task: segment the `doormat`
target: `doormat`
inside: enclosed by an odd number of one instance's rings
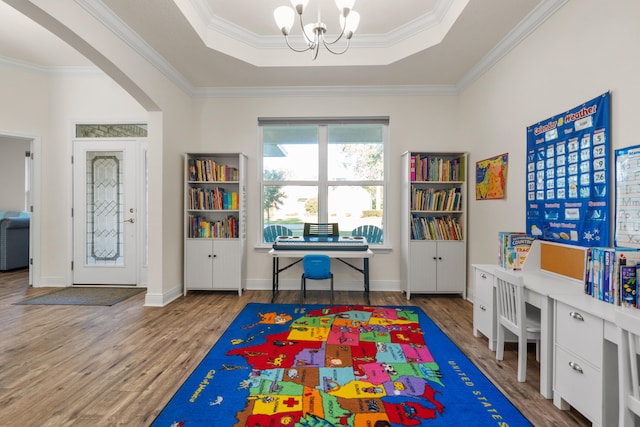
[[[339,306],[249,303],[241,312],[153,422],[152,427],[185,426],[247,427],[270,426],[274,427],[401,426],[532,426],[529,422],[418,307],[345,305]]]
[[[111,306],[141,292],[146,290],[143,288],[128,288],[96,287],[67,287],[49,293],[25,299],[16,303],[24,305],[83,305],[106,306]]]

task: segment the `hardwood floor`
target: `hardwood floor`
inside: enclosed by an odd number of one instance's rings
[[[0,273],[0,426],[148,426],[247,302],[270,302],[270,291],[246,291],[241,298],[235,293],[219,293],[193,292],[163,308],[143,307],[144,292],[110,307],[76,306],[15,305],[19,300],[51,291],[51,288],[29,288],[27,270]],[[472,304],[458,297],[437,297],[415,296],[408,302],[402,293],[372,292],[371,303],[375,305],[415,305],[421,307],[535,426],[590,426],[589,422],[574,411],[561,411],[538,393],[539,382],[538,365],[532,348],[529,353],[527,383],[516,382],[517,359],[515,346],[506,348],[504,362],[496,362],[494,353],[488,349],[486,338],[474,338],[472,332]],[[361,293],[335,292],[336,302],[363,304]],[[329,303],[326,292],[308,291],[306,303]],[[280,292],[277,303],[297,303],[299,295],[296,291]]]

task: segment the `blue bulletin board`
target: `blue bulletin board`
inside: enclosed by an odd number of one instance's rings
[[[640,146],[634,146],[615,151],[616,167],[616,207],[615,246],[640,248]]]
[[[610,192],[610,93],[607,92],[577,107],[531,126],[527,127],[527,176],[526,183],[527,205],[526,209],[528,234],[546,240],[583,246],[610,246],[611,209]]]

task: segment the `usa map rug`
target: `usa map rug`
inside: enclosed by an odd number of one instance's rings
[[[202,426],[231,427],[307,427],[354,426],[361,427],[422,426],[532,426],[522,415],[418,307],[339,306],[252,303],[247,305],[155,420],[152,427],[181,427]]]

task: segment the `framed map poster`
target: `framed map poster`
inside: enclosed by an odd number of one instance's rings
[[[505,198],[505,193],[508,165],[508,152],[500,155],[476,162],[476,200],[493,199],[501,199]]]
[[[527,128],[526,193],[526,213],[527,233],[546,240],[585,246],[610,246],[611,211],[610,182],[610,93],[607,92],[570,110],[552,117]]]

